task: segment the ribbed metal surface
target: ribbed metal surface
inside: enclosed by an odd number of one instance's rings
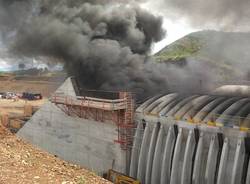
[[[134,145],[132,149],[131,171],[130,175],[137,178],[144,184],[217,184],[246,184],[250,183],[250,162],[249,158],[250,152],[249,138],[250,122],[250,98],[236,97],[230,97],[203,95],[194,95],[186,96],[173,93],[156,97],[150,99],[137,109],[135,119],[138,123],[138,128],[135,135]],[[143,129],[141,123],[145,124]]]
[[[138,141],[133,142],[135,143],[132,150],[133,154],[133,158],[137,158],[138,162],[133,159],[131,161],[131,167],[130,176],[139,179],[144,184],[214,184],[249,184],[244,181],[249,181],[250,175],[249,168],[244,166],[249,163],[249,157],[245,157],[246,154],[250,154],[246,144],[244,142],[248,137],[247,133],[232,129],[224,129],[209,127],[205,124],[196,126],[183,122],[178,122],[176,121],[174,125],[166,120],[162,120],[162,123],[155,121],[146,122],[146,127],[143,132],[137,131],[136,138],[138,138],[139,132],[142,132],[142,137],[141,146],[138,146]],[[142,130],[140,122],[138,125],[138,130]]]
[[[150,99],[140,106],[137,110],[138,113],[142,113],[146,115],[152,115],[162,117],[172,117],[177,120],[191,121],[195,123],[206,123],[211,121],[223,124],[227,123],[227,124],[232,126],[233,122],[224,117],[233,116],[239,118],[239,122],[244,122],[245,125],[250,125],[250,120],[245,119],[250,113],[250,98],[232,97],[228,97],[209,95],[194,95],[186,96],[173,93],[165,95],[154,97]]]

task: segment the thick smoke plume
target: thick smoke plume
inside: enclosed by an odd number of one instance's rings
[[[11,12],[4,12],[5,16],[1,24],[6,26],[9,30],[5,31],[9,34],[11,38],[9,42],[10,48],[14,53],[23,56],[33,57],[46,56],[58,58],[64,63],[65,68],[69,74],[77,77],[85,89],[121,90],[144,91],[147,95],[157,91],[162,91],[167,89],[167,81],[160,71],[162,67],[156,66],[146,58],[153,43],[159,41],[164,37],[165,32],[162,28],[162,18],[153,15],[146,11],[141,9],[136,5],[136,1],[103,1],[97,0],[93,1],[67,0],[56,0],[52,1],[44,0],[34,2],[33,1],[10,1],[1,1],[1,7],[7,11],[12,10],[18,10],[18,6],[23,11],[19,11],[17,16]],[[11,21],[13,25],[8,25]],[[14,33],[10,34],[10,29]]]
[[[185,18],[190,21],[193,25],[199,28],[205,28],[203,27],[212,28],[216,28],[220,30],[229,31],[250,31],[250,13],[249,9],[250,5],[250,1],[246,0],[184,0],[186,1],[180,0],[161,0],[155,1],[149,0],[151,6],[154,6],[158,9],[165,13],[166,16],[171,17],[176,19]]]
[[[70,75],[76,76],[84,89],[109,90],[127,90],[137,92],[141,92],[139,97],[143,97],[171,91],[194,92],[201,91],[203,87],[200,81],[212,81],[208,68],[204,69],[203,65],[190,61],[184,69],[177,66],[154,61],[148,56],[152,44],[159,41],[165,36],[165,32],[162,27],[162,18],[154,15],[142,9],[137,5],[137,1],[128,0],[124,1],[83,0],[44,0],[34,1],[16,0],[8,1],[0,0],[0,7],[5,9],[4,16],[0,23],[5,29],[0,31],[4,34],[5,42],[9,47],[10,51],[15,54],[21,56],[38,58],[46,56],[56,58],[64,64],[65,68]],[[17,11],[19,7],[19,14]]]
[[[4,40],[2,41],[7,41],[8,38],[12,36],[17,29],[18,28],[23,25],[28,18],[31,13],[32,8],[31,3],[31,1],[19,0],[0,0],[0,38]]]

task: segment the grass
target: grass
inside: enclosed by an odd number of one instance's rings
[[[227,33],[212,31],[201,31],[199,32],[192,33],[180,39],[169,45],[153,56],[157,62],[168,62],[172,64],[174,63],[179,64],[183,63],[187,59],[194,60],[198,62],[201,62],[205,64],[204,66],[208,66],[214,71],[210,71],[216,73],[226,80],[230,80],[233,74],[240,74],[241,72],[238,68],[234,67],[233,63],[237,61],[237,59],[230,57],[226,54],[228,53],[222,54],[213,48],[217,46],[218,42],[219,43],[226,45],[230,39],[234,38],[236,43],[230,43],[238,45],[238,43],[236,38],[241,37],[242,41],[242,37],[246,37],[246,35],[236,35],[233,33]],[[230,47],[224,48],[217,48],[222,50]],[[241,52],[246,52],[245,50]]]
[[[155,55],[156,62],[157,61],[166,61],[170,60],[173,61],[192,56],[195,56],[199,51],[202,46],[202,42],[201,44],[199,38],[196,37],[191,35],[189,35],[171,44]]]

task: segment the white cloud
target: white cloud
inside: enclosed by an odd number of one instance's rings
[[[153,9],[150,3],[144,3],[140,6],[145,9],[156,15],[162,16],[165,18],[163,19],[164,21],[163,26],[167,31],[167,33],[166,38],[165,38],[161,41],[155,44],[154,45],[152,49],[152,54],[156,53],[166,46],[179,39],[188,34],[192,32],[198,31],[198,29],[195,29],[188,25],[185,19],[180,18],[178,21],[174,21],[167,17],[165,17],[160,12]]]
[[[152,49],[152,52],[155,53],[159,51],[167,45],[168,45],[179,39],[188,34],[192,32],[198,31],[198,30],[191,27],[184,22],[186,21],[179,20],[181,21],[175,22],[171,21],[170,19],[164,18],[164,23],[163,25],[167,32],[166,38],[159,42],[154,45]]]
[[[4,60],[0,58],[0,71],[7,71],[11,69],[11,65],[10,65]]]

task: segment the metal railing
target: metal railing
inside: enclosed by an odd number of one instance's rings
[[[111,110],[109,111],[116,110],[125,109],[126,107],[126,99],[118,99],[112,100],[104,99],[89,97],[75,96],[77,97],[60,94],[55,94],[51,96],[50,100],[52,103],[65,105],[78,106],[82,106],[91,108],[95,108],[105,110]]]

